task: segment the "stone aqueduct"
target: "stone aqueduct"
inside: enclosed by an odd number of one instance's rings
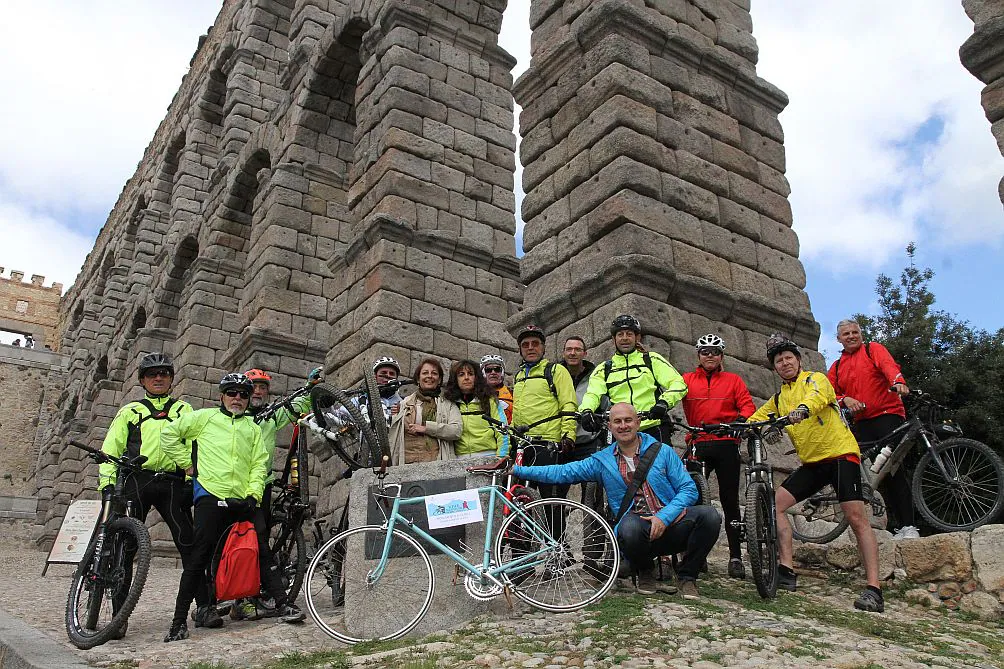
[[[500,350],[513,357],[512,329],[532,320],[558,336],[577,333],[605,354],[606,326],[617,311],[642,315],[649,345],[684,366],[691,365],[693,336],[714,329],[727,340],[730,368],[744,375],[761,398],[774,391],[761,357],[766,334],[779,329],[814,350],[819,330],[811,314],[792,219],[779,114],[788,99],[759,76],[748,0],[533,0],[530,11],[532,62],[514,85],[514,59],[497,45],[505,0],[226,0],[133,177],[127,183],[61,309],[61,351],[69,356],[67,380],[55,402],[61,412],[42,436],[38,478],[40,542],[52,540],[67,504],[91,484],[94,469],[65,443],[71,437],[98,444],[118,405],[135,394],[135,365],[142,352],[166,350],[177,358],[177,393],[196,404],[212,402],[223,371],[256,367],[275,371],[278,392],[299,381],[320,360],[336,382],[354,382],[374,356],[390,354],[412,365],[424,353],[454,359]],[[513,97],[522,107],[524,258],[515,258]],[[336,503],[321,496],[320,513]]]

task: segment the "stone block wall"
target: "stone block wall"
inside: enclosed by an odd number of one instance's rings
[[[1004,153],[1004,0],[963,0],[962,4],[967,14],[974,21],[974,32],[960,48],[960,57],[963,65],[978,79],[987,85],[982,92],[982,104],[987,117],[991,124],[991,130],[1003,155]],[[1002,202],[1004,202],[1004,176],[998,188]]]
[[[533,61],[514,89],[521,115],[525,234],[521,270],[526,289],[523,312],[510,320],[510,329],[530,320],[557,334],[553,347],[574,332],[599,347],[596,358],[609,352],[609,323],[619,312],[639,315],[648,344],[684,368],[694,365],[693,342],[704,333],[716,331],[727,341],[727,368],[744,376],[754,394],[763,398],[775,392],[772,374],[763,367],[765,337],[773,331],[785,332],[808,350],[807,367],[818,368],[823,360],[814,352],[820,331],[811,314],[788,201],[783,134],[777,115],[787,105],[786,95],[756,75],[757,50],[747,1],[742,0],[632,1],[536,2],[531,11]]]
[[[25,282],[23,272],[11,269],[9,278],[0,276],[0,329],[33,336],[35,347],[43,349],[59,350],[59,340],[57,330],[62,284],[54,283],[45,287],[45,276],[32,274],[30,282]],[[4,268],[0,267],[0,274],[4,273]]]

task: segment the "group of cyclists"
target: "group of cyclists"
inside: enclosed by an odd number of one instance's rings
[[[394,465],[470,457],[510,457],[509,439],[492,424],[527,426],[526,434],[556,443],[556,449],[537,449],[527,465],[514,468],[515,476],[534,482],[543,497],[565,497],[572,483],[594,481],[603,487],[622,554],[627,558],[634,588],[641,594],[677,591],[677,586],[654,577],[659,556],[678,555],[677,584],[683,597],[698,598],[697,579],[718,536],[722,519],[709,504],[697,505],[697,488],[669,443],[672,426],[669,411],[680,402],[689,425],[718,424],[786,416],[791,423],[785,429],[802,464],[776,489],[780,587],[793,591],[798,587],[792,565],[792,533],[784,511],[831,484],[857,539],[868,585],[853,606],[880,613],[884,607],[878,572],[877,540],[864,512],[858,439],[878,439],[904,420],[902,397],[909,391],[895,361],[879,343],[864,344],[857,322],[841,321],[837,335],[845,350],[827,374],[802,369],[799,346],[781,334],[766,340],[766,358],[781,380],[780,390],[757,410],[742,378],[722,367],[727,344],[719,334],[709,333],[695,341],[696,367],[682,376],[664,356],[643,347],[641,321],[626,313],[612,320],[610,331],[615,351],[608,360],[592,363],[582,337],[566,337],[558,363],[544,358],[546,335],[540,327],[526,324],[516,335],[519,360],[508,387],[505,360],[498,354],[454,362],[447,371],[437,357],[422,358],[411,377],[417,389],[402,398],[399,391],[402,366],[392,357],[380,357],[371,365],[389,424],[389,455]],[[219,383],[219,406],[197,410],[171,394],[175,370],[170,356],[152,352],[141,359],[137,374],[146,396],[123,406],[110,425],[101,450],[110,455],[146,456],[142,472],[117,474],[112,465],[101,466],[98,486],[109,496],[117,475],[128,476],[124,490],[141,520],[155,507],[169,527],[183,564],[174,614],[165,642],[187,639],[189,607],[195,627],[222,627],[207,574],[221,540],[232,522],[252,520],[258,532],[264,602],[236,602],[229,611],[232,618],[278,617],[289,624],[304,621],[304,614],[286,596],[281,574],[266,545],[276,431],[311,410],[309,395],[257,422],[254,415],[268,403],[270,375],[258,369],[226,374]],[[728,576],[745,578],[739,532],[740,430],[727,433],[688,434],[707,473],[716,475],[729,550]],[[893,517],[900,523],[897,537],[917,536],[910,509],[900,505]],[[767,442],[780,440],[781,427],[765,433]],[[186,475],[153,480],[159,470]],[[320,381],[320,367],[308,376],[308,384]]]

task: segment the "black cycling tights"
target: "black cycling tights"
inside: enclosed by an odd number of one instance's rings
[[[741,558],[740,539],[740,528],[732,525],[732,520],[739,521],[741,517],[739,505],[740,457],[737,442],[730,440],[701,441],[697,446],[696,455],[704,463],[706,477],[710,480],[712,473],[716,474],[718,479],[719,495],[725,521],[725,530],[729,546],[730,558]]]

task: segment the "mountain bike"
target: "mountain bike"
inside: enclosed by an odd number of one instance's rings
[[[469,473],[491,476],[491,485],[476,488],[479,509],[482,494],[488,498],[482,561],[473,563],[452,548],[441,543],[401,512],[403,508],[427,504],[427,497],[401,498],[401,484],[385,484],[387,458],[378,473],[378,490],[372,493],[386,519],[382,525],[368,525],[347,530],[330,539],[314,557],[307,571],[306,604],[316,624],[330,637],[346,643],[399,638],[413,629],[429,611],[435,590],[435,575],[427,549],[418,539],[440,551],[458,566],[468,595],[483,602],[511,593],[533,607],[550,612],[575,611],[599,600],[614,584],[619,563],[616,539],[608,523],[598,513],[572,500],[548,498],[523,504],[516,499],[508,499],[498,480],[510,471],[510,459],[504,458],[485,466],[468,468]],[[338,579],[344,597],[342,606],[336,606],[328,592],[328,573],[315,580],[315,573],[334,561],[343,565]],[[586,556],[597,549],[604,555],[591,571],[584,570]],[[551,520],[559,515],[565,519],[563,532],[554,532]],[[510,510],[496,528],[496,510],[500,507]],[[598,528],[593,537],[581,530],[589,525]]]
[[[142,593],[151,561],[151,540],[146,526],[133,516],[133,505],[123,494],[125,477],[122,471],[139,471],[147,458],[141,455],[130,458],[116,457],[72,440],[71,445],[84,449],[96,463],[114,463],[118,470],[113,491],[102,498],[102,508],[97,527],[85,553],[72,578],[65,611],[65,629],[72,644],[81,649],[90,649],[123,635],[130,616]],[[180,478],[165,472],[156,472],[153,477]]]
[[[912,389],[914,407],[907,420],[881,440],[861,443],[862,479],[865,501],[871,504],[876,515],[880,515],[883,503],[876,490],[886,478],[907,464],[907,458],[918,451],[922,453],[912,473],[911,495],[914,505],[926,522],[936,529],[944,532],[969,531],[994,520],[1004,507],[1004,464],[999,455],[983,443],[962,437],[962,429],[953,423],[941,420],[940,415],[945,408],[921,390]],[[826,543],[841,535],[848,526],[832,486],[828,486],[789,510],[794,538],[804,542]],[[887,445],[894,451],[876,472],[871,471],[870,462]]]
[[[768,428],[780,430],[791,423],[787,416],[777,418],[772,415],[768,420],[756,422],[738,422],[702,425],[699,429],[710,434],[745,435],[750,460],[746,468],[746,488],[744,516],[742,521],[733,521],[739,527],[741,540],[746,541],[747,555],[758,594],[765,599],[776,597],[778,582],[778,535],[775,511],[775,495],[771,465],[767,461],[762,435]]]
[[[686,445],[684,452],[680,455],[686,469],[697,487],[698,493],[698,498],[694,505],[710,504],[711,495],[704,462],[696,456],[697,439],[691,439]],[[700,428],[696,428],[676,420],[672,420],[669,424],[675,429],[680,429],[694,436],[706,433]]]

